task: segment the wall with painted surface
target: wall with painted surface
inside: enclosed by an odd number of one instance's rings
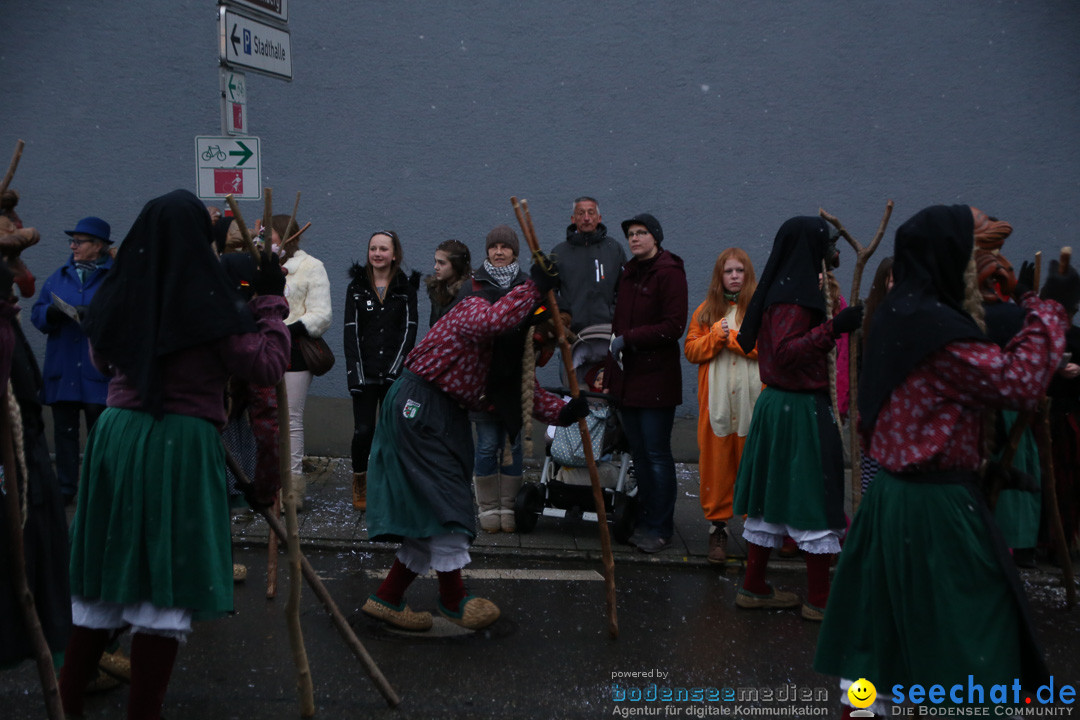
[[[509,5],[491,0],[456,2],[290,3],[293,82],[247,73],[249,125],[262,142],[262,175],[283,213],[301,190],[300,222],[313,222],[302,245],[329,267],[337,312],[327,339],[340,349],[346,271],[375,229],[396,229],[404,238],[407,265],[428,272],[435,244],[453,236],[480,254],[487,230],[499,223],[515,224],[509,196],[527,197],[546,248],[562,239],[575,195],[598,196],[605,223],[617,234],[620,220],[646,210],[664,225],[666,247],[686,260],[692,308],[702,299],[717,252],[730,244],[746,247],[760,272],[777,228],[791,215],[832,211],[865,243],[877,227],[887,199],[897,202],[892,228],[930,203],[970,203],[1011,222],[1016,230],[1004,249],[1015,265],[1039,249],[1049,254],[1074,241],[1080,170],[1080,7],[1067,0],[1043,2],[905,0],[890,4],[846,2],[549,2]],[[176,0],[168,3],[44,2],[5,0],[0,161],[21,137],[28,143],[15,182],[24,219],[42,231],[43,242],[25,255],[41,279],[61,264],[69,252],[64,232],[85,214],[104,216],[121,239],[146,200],[176,187],[195,188],[195,136],[220,134],[217,10],[212,0]],[[346,397],[341,363],[311,388],[314,395]],[[696,413],[694,369],[686,364],[682,415]],[[838,272],[845,291],[851,286],[851,252]],[[261,214],[261,203],[248,201],[241,210],[252,217]],[[44,339],[24,320],[39,353]],[[421,331],[426,330],[426,298],[421,299]],[[889,253],[891,231],[879,256]]]

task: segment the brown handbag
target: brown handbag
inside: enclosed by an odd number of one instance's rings
[[[315,376],[321,376],[327,373],[333,366],[335,362],[335,357],[326,341],[322,337],[314,338],[306,335],[302,335],[294,340],[298,343],[300,351],[308,370]]]

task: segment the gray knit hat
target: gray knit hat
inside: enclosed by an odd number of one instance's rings
[[[485,250],[485,255],[490,247],[497,243],[503,243],[511,247],[515,258],[519,256],[519,241],[517,236],[513,229],[507,225],[503,224],[496,227],[489,232],[486,239]]]

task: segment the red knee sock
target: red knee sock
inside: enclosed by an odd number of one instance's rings
[[[66,649],[64,662],[59,679],[59,690],[64,711],[69,715],[83,715],[84,694],[86,687],[97,675],[97,667],[109,639],[110,631],[102,629],[92,629],[75,625],[72,629]]]
[[[828,599],[830,587],[830,570],[833,558],[833,554],[804,553],[807,572],[807,602],[819,609],[824,609]]]
[[[460,612],[460,602],[468,595],[463,583],[460,569],[452,571],[438,573],[440,600],[444,608],[452,612]]]
[[[748,551],[746,571],[744,577],[743,588],[748,591],[760,595],[770,594],[770,589],[765,579],[768,560],[771,552],[771,548],[747,542]]]
[[[131,655],[131,684],[129,694],[127,718],[131,720],[159,720],[165,695],[170,679],[179,644],[176,638],[140,632],[136,632],[132,638]]]
[[[395,606],[400,604],[407,589],[417,576],[417,574],[408,569],[400,560],[395,560],[385,579],[376,592],[376,596],[387,603]]]

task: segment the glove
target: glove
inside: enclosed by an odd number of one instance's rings
[[[1041,298],[1058,301],[1070,315],[1076,312],[1080,301],[1080,277],[1075,269],[1070,266],[1064,275],[1059,272],[1059,265],[1057,259],[1050,262],[1049,272],[1041,292]]]
[[[1028,292],[1032,291],[1034,287],[1034,264],[1028,261],[1024,261],[1021,266],[1020,272],[1017,276],[1017,282],[1014,288],[1013,296],[1018,301]]]
[[[264,249],[261,254],[261,261],[251,284],[254,292],[260,296],[271,295],[282,296],[285,288],[285,277],[281,269],[277,256]]]
[[[560,426],[567,426],[575,423],[578,419],[586,417],[589,413],[589,406],[585,397],[579,396],[568,401],[561,409],[558,416],[556,424]]]
[[[51,325],[59,325],[70,318],[66,314],[57,307],[53,305],[49,305],[46,310],[46,322]]]
[[[618,336],[612,338],[609,348],[609,352],[616,360],[621,362],[621,356],[624,350],[626,342],[624,336]]]
[[[550,274],[541,267],[540,263],[534,262],[530,270],[530,276],[542,297],[546,296],[549,290],[557,290],[560,286],[560,280],[558,276],[558,268],[553,262],[551,265]],[[542,253],[538,253],[538,258],[545,258]]]
[[[863,317],[864,308],[861,304],[856,306],[850,306],[840,311],[832,320],[832,333],[835,338],[842,334],[852,332],[861,326]]]
[[[89,306],[85,305],[78,305],[80,306],[75,306],[75,308],[79,322],[83,322],[86,318]]]
[[[290,338],[307,337],[311,337],[305,326],[301,321],[297,321],[286,326],[290,333]]]

